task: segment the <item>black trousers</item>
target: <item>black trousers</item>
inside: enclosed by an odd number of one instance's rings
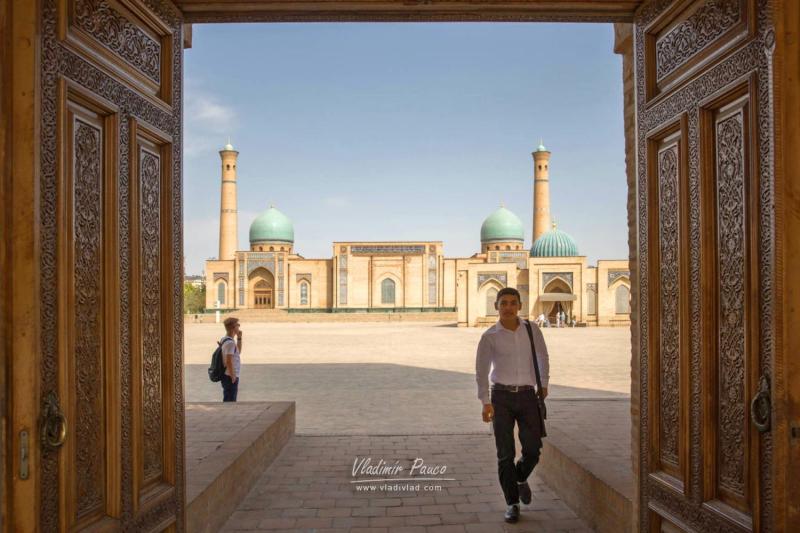
[[[538,462],[542,445],[540,415],[535,391],[531,390],[515,392],[500,390],[491,390],[491,400],[494,410],[493,426],[497,453],[499,479],[507,505],[519,502],[518,482],[526,481]],[[519,437],[522,447],[521,459],[515,463],[516,450],[514,434],[515,421],[519,429]]]

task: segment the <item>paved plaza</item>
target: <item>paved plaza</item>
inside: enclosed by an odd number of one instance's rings
[[[229,519],[225,531],[247,530],[401,532],[590,531],[588,527],[550,488],[533,475],[534,502],[524,507],[522,520],[516,525],[503,524],[502,515],[505,506],[497,478],[494,442],[489,426],[481,421],[474,374],[475,349],[483,329],[432,323],[245,323],[240,401],[296,401],[296,434]],[[630,334],[627,328],[543,329],[550,353],[551,373],[549,412],[550,443],[568,446],[573,459],[596,470],[596,474],[625,493],[630,490],[629,440]],[[351,470],[356,456],[408,463],[419,456],[427,463],[446,464],[453,480],[441,481],[439,491],[358,492]],[[186,394],[189,402],[221,400],[220,387],[208,381],[206,370],[211,352],[223,329],[219,324],[186,324]]]
[[[477,435],[418,435],[414,436],[298,436],[292,439],[231,516],[223,531],[250,531],[396,533],[501,533],[505,531],[586,532],[592,531],[551,490],[534,476],[531,482],[534,502],[522,508],[520,523],[512,525],[505,524],[502,519],[505,503],[498,484],[493,440]],[[393,483],[394,490],[381,490],[382,482],[355,482],[377,478],[366,475],[352,475],[355,458],[371,458],[374,463],[382,459],[393,464],[396,460],[407,469],[397,477],[405,477],[415,458],[422,458],[426,464],[447,467],[444,475],[429,476],[443,480]],[[364,487],[376,487],[374,492]]]
[[[485,433],[489,430],[480,417],[480,403],[476,396],[475,371],[475,350],[483,328],[456,328],[449,324],[421,323],[244,323],[240,401],[297,401],[297,435],[363,435]],[[550,392],[552,400],[627,399],[630,393],[630,334],[628,328],[544,328],[544,334],[549,348],[551,365]],[[216,342],[224,331],[221,325],[188,323],[185,330],[186,368],[186,397],[189,402],[221,400],[221,386],[208,380],[206,369]]]

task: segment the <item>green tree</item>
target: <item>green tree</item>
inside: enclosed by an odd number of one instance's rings
[[[194,285],[191,283],[184,283],[184,308],[185,312],[190,314],[201,313],[205,311],[206,288],[204,283],[199,286]]]

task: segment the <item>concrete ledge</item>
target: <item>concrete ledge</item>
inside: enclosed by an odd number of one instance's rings
[[[629,421],[629,401],[589,400],[583,402],[553,401],[548,402],[548,411],[552,410],[554,415],[547,425],[548,436],[543,441],[542,458],[536,469],[536,473],[568,506],[594,530],[601,533],[632,532],[632,512],[633,476],[630,464]]]
[[[232,403],[211,402],[207,403],[190,403],[186,404],[187,470],[187,530],[192,533],[209,533],[219,531],[240,502],[248,493],[261,474],[273,461],[295,432],[295,402],[242,402]]]

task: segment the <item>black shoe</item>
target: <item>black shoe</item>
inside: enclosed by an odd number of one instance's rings
[[[532,494],[531,489],[527,481],[518,484],[518,488],[520,500],[523,504],[530,504],[532,499]]]
[[[520,514],[519,503],[513,504],[508,506],[507,510],[504,516],[505,522],[514,523],[518,521]]]

